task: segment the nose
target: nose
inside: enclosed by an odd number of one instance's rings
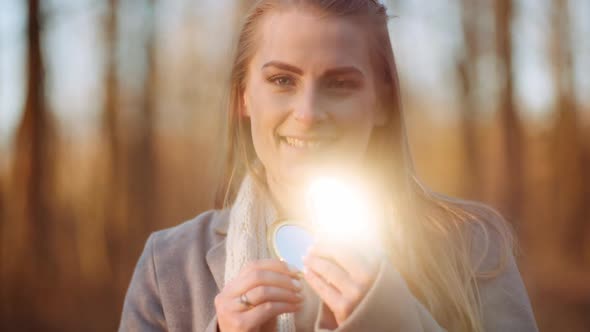
[[[323,121],[326,120],[328,115],[320,104],[320,97],[318,93],[314,87],[311,85],[301,92],[300,96],[299,101],[296,105],[293,111],[294,119],[301,124],[307,126],[311,126]]]

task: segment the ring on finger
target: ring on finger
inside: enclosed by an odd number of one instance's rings
[[[246,306],[247,309],[250,309],[255,306],[250,302],[246,294],[247,293],[242,293],[239,298],[239,302],[245,306]]]

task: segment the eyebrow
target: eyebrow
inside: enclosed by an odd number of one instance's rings
[[[324,76],[333,76],[349,74],[355,74],[360,76],[364,76],[362,72],[358,68],[351,66],[347,66],[349,67],[340,67],[327,70],[324,74]]]
[[[286,63],[281,62],[277,61],[270,61],[262,66],[261,70],[262,69],[269,67],[275,67],[284,70],[292,72],[299,75],[303,75],[303,71],[299,68]]]
[[[339,67],[330,69],[324,72],[323,76],[332,76],[348,74],[356,74],[362,76],[364,76],[362,71],[357,68],[353,66],[346,66],[344,67]],[[284,70],[292,72],[299,75],[303,75],[303,70],[297,67],[283,62],[277,61],[270,61],[263,65],[261,69],[268,67],[275,67]]]

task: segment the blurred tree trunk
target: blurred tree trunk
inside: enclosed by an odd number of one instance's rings
[[[13,301],[10,310],[15,310],[13,318],[19,321],[35,312],[43,305],[47,305],[47,286],[51,284],[55,275],[51,269],[55,268],[50,242],[52,238],[52,215],[50,199],[52,196],[53,156],[56,152],[54,148],[51,121],[46,105],[44,84],[45,80],[41,40],[42,26],[40,0],[28,0],[27,5],[28,14],[27,23],[27,75],[26,96],[22,119],[17,130],[15,144],[15,157],[12,169],[13,192],[11,199],[11,223],[9,243],[2,243],[3,248],[8,246],[11,253],[8,269],[12,279],[1,286],[8,289],[8,297]],[[39,323],[29,319],[21,322],[28,328],[33,328]]]
[[[5,191],[7,187],[6,182],[6,176],[4,172],[0,172],[0,298],[5,299],[0,306],[0,330],[6,330],[5,323],[8,319],[6,306],[7,298],[6,289],[8,284],[7,281],[4,259],[6,250],[6,241],[5,237],[8,219],[6,210],[7,206],[5,203]]]
[[[117,58],[118,10],[118,0],[109,0],[108,15],[105,21],[105,53],[106,65],[105,96],[103,114],[103,133],[107,140],[107,149],[111,179],[109,184],[116,186],[119,178],[120,154],[119,148],[120,144],[118,122],[118,94],[119,84],[117,76],[118,72]]]
[[[118,64],[117,54],[118,44],[118,20],[119,0],[108,0],[108,13],[104,23],[105,35],[104,48],[106,63],[106,72],[104,85],[105,91],[102,124],[103,136],[106,140],[107,160],[107,177],[105,185],[105,211],[109,211],[107,217],[110,221],[109,225],[113,230],[113,234],[109,234],[108,241],[110,241],[109,246],[112,250],[111,259],[120,258],[118,244],[126,236],[128,220],[121,213],[124,206],[124,188],[121,181],[124,177],[121,173],[123,161],[121,148],[122,142],[120,136],[118,118],[119,105],[118,101],[119,95]]]
[[[125,210],[125,187],[122,181],[125,175],[121,173],[123,163],[120,132],[118,115],[119,111],[119,101],[118,58],[118,34],[119,30],[118,21],[119,0],[109,0],[107,13],[104,20],[104,54],[105,62],[104,99],[102,119],[102,134],[106,158],[105,180],[101,183],[103,187],[101,204],[103,213],[97,218],[100,225],[87,225],[82,227],[92,227],[93,233],[100,232],[91,239],[94,243],[86,243],[85,247],[92,246],[88,250],[97,251],[92,253],[95,263],[92,270],[87,272],[92,274],[92,279],[96,282],[105,282],[109,277],[109,262],[117,271],[126,262],[121,254],[125,240],[128,235],[127,229],[128,221],[124,214]],[[96,257],[102,258],[98,261]]]
[[[498,66],[498,70],[500,74],[499,101],[499,111],[501,128],[503,131],[502,140],[503,152],[502,169],[505,175],[501,190],[502,194],[500,206],[510,222],[516,223],[521,216],[520,209],[522,204],[523,176],[523,158],[524,150],[522,129],[515,105],[514,100],[512,34],[513,4],[512,0],[496,0],[495,7],[496,47]]]
[[[135,120],[136,132],[131,148],[131,156],[129,176],[130,184],[130,191],[134,222],[141,232],[153,231],[156,226],[157,215],[156,182],[156,167],[154,129],[155,113],[157,98],[157,74],[155,56],[156,48],[156,0],[147,0],[146,7],[148,14],[146,19],[145,42],[145,55],[146,61],[145,76],[138,114]],[[138,240],[144,241],[144,237],[139,237]]]
[[[556,96],[556,121],[554,131],[553,154],[554,172],[554,220],[561,220],[560,226],[561,246],[578,267],[583,265],[585,238],[588,227],[587,203],[584,193],[587,189],[584,185],[588,176],[585,171],[583,163],[583,153],[584,145],[581,139],[581,129],[578,125],[578,119],[573,66],[572,46],[571,41],[572,37],[571,32],[568,0],[554,0],[551,7],[553,32],[550,44],[550,54],[552,59]]]
[[[461,86],[462,114],[462,130],[466,168],[466,173],[462,183],[463,189],[463,194],[470,199],[481,199],[478,188],[481,188],[480,180],[482,181],[481,174],[480,157],[478,153],[477,118],[478,107],[475,92],[477,88],[476,68],[475,68],[479,52],[477,43],[478,31],[477,23],[479,11],[478,1],[470,0],[461,0],[462,8],[461,18],[464,42],[464,46],[463,53],[460,57],[457,63],[457,70]]]

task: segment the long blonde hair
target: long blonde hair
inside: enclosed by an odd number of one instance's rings
[[[504,268],[507,257],[512,254],[513,240],[510,230],[501,217],[493,210],[481,204],[448,198],[427,189],[416,177],[408,144],[402,109],[396,65],[387,25],[389,19],[386,8],[376,0],[261,0],[255,2],[247,16],[238,36],[237,49],[232,68],[229,94],[227,119],[228,131],[226,172],[218,191],[217,208],[227,207],[232,204],[238,187],[247,171],[264,182],[263,168],[257,160],[252,141],[249,120],[242,115],[242,96],[245,86],[247,69],[256,49],[258,24],[266,13],[276,9],[294,8],[312,10],[322,15],[333,15],[358,20],[366,28],[371,47],[371,58],[376,70],[380,97],[380,106],[389,114],[387,125],[374,128],[367,152],[367,163],[378,180],[381,197],[385,197],[384,202],[393,212],[396,221],[385,226],[385,238],[390,259],[403,276],[414,295],[433,315],[439,324],[452,331],[483,331],[478,282],[484,278],[494,277]],[[500,249],[495,266],[481,269],[491,243]],[[475,245],[482,250],[476,258],[472,250]]]

